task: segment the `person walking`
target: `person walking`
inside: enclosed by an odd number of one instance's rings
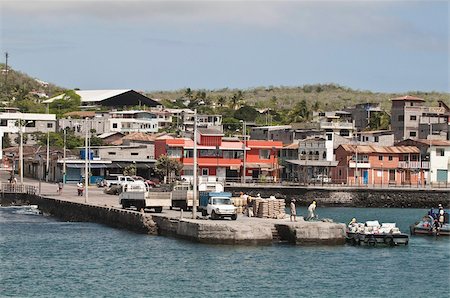
[[[61,195],[62,193],[63,187],[63,183],[64,182],[60,181],[58,183],[58,194]]]
[[[316,205],[316,201],[314,201],[309,205],[308,210],[308,215],[306,220],[310,220],[316,217],[315,213]]]
[[[84,187],[82,182],[81,181],[77,183],[77,186],[78,196],[82,196],[83,195],[83,191]]]
[[[295,201],[296,203],[295,199],[292,199],[290,205],[290,220],[291,222],[294,221],[296,222],[297,221],[296,218],[296,208]]]

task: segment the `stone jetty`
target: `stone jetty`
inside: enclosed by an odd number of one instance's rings
[[[250,218],[241,214],[236,221],[228,220],[210,220],[199,217],[192,219],[192,214],[173,210],[164,209],[162,213],[147,213],[130,210],[125,210],[120,207],[117,196],[106,195],[102,193],[100,189],[92,188],[88,202],[84,202],[84,197],[76,197],[76,189],[70,190],[66,187],[63,195],[57,195],[53,184],[50,187],[46,186],[42,195],[27,193],[17,193],[2,191],[1,196],[1,205],[37,205],[40,211],[45,215],[50,215],[66,221],[84,221],[100,223],[113,227],[127,229],[132,231],[154,235],[166,235],[190,240],[201,243],[241,245],[267,245],[277,242],[283,242],[301,245],[330,245],[343,244],[345,240],[345,224],[326,222],[306,222],[299,216],[297,222],[290,222],[289,218],[279,219]]]

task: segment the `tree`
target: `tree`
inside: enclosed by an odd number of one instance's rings
[[[171,158],[166,155],[161,155],[156,162],[155,167],[155,171],[159,174],[164,176],[165,183],[166,182],[170,182],[173,180],[172,175],[179,176],[183,167],[183,166],[178,160]]]
[[[217,100],[217,104],[221,107],[223,107],[226,103],[226,97],[222,96],[219,96]]]
[[[255,119],[259,116],[259,112],[252,107],[245,105],[244,106],[240,108],[234,112],[234,118],[241,120],[248,121],[255,121]]]
[[[65,114],[65,113],[78,110],[81,104],[81,100],[80,95],[76,94],[74,90],[71,90],[64,92],[62,98],[54,100],[49,106],[50,112],[56,114],[58,118]]]
[[[304,122],[309,120],[311,115],[311,113],[308,107],[305,99],[303,99],[303,100],[297,103],[292,110],[289,111],[287,117],[288,118],[288,122],[292,123],[295,122]]]
[[[135,176],[136,174],[136,167],[133,163],[133,165],[126,166],[123,171],[123,175],[128,176]]]
[[[241,90],[239,90],[236,94],[235,92],[231,98],[230,104],[232,109],[236,110],[240,107],[244,100],[243,99],[243,94]]]

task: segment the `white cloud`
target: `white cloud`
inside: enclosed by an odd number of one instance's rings
[[[97,0],[93,1],[81,0],[77,1],[65,0],[33,0],[8,0],[1,2],[3,16],[12,15],[19,17],[32,17],[41,21],[57,23],[68,20],[74,22],[89,19],[93,19],[106,25],[111,24],[118,26],[139,26],[143,24],[149,24],[153,26],[175,27],[188,30],[190,26],[201,26],[210,27],[219,26],[252,27],[260,30],[269,29],[277,30],[308,38],[335,41],[339,41],[363,39],[368,40],[372,38],[374,42],[391,41],[393,45],[402,46],[417,45],[419,40],[422,46],[437,49],[447,48],[447,40],[441,40],[431,32],[424,32],[411,21],[390,13],[391,7],[398,8],[404,6],[406,10],[415,5],[421,5],[421,2],[393,1],[317,1],[313,2],[272,0],[268,1],[173,1]]]

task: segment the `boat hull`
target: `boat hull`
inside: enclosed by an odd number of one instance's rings
[[[372,246],[385,245],[389,246],[408,245],[409,241],[409,236],[406,234],[400,233],[402,234],[369,234],[359,233],[347,232],[347,242],[353,245],[363,245]]]

